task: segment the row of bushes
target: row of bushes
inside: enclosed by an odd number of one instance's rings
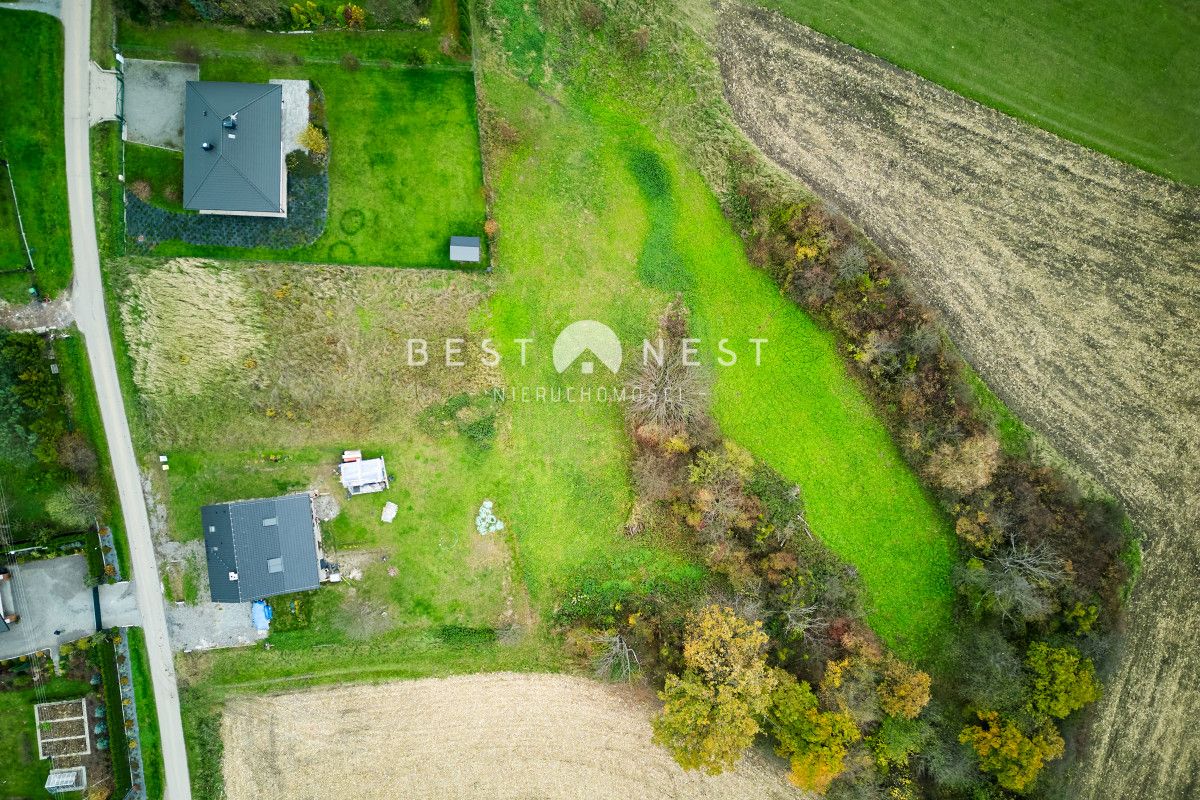
[[[339,0],[302,0],[295,2],[280,0],[121,0],[120,9],[126,16],[142,24],[175,20],[213,22],[269,29],[274,28],[311,29],[340,27],[353,29],[407,27],[417,26],[423,19],[428,27],[427,13],[430,0],[360,0],[356,4]]]
[[[799,199],[758,176],[753,154],[745,153],[732,160],[733,189],[723,205],[744,239],[750,259],[773,278],[783,292],[835,332],[847,361],[889,425],[904,454],[954,522],[961,555],[953,577],[959,597],[961,641],[937,695],[949,705],[934,720],[941,743],[953,738],[970,747],[978,764],[1001,788],[1022,793],[1032,788],[1043,765],[1062,755],[1065,746],[1056,722],[1100,697],[1093,662],[1107,655],[1121,605],[1133,576],[1139,550],[1126,517],[1111,499],[1084,495],[1067,476],[1039,461],[1027,447],[1003,447],[934,311],[917,297],[899,265],[876,250],[846,220],[812,199]],[[973,782],[943,756],[923,759],[930,787],[940,793],[973,791]]]
[[[708,580],[672,578],[576,585],[559,609],[559,621],[586,628],[570,635],[604,677],[627,677],[636,669],[662,683],[663,712],[654,720],[655,740],[668,748],[683,767],[717,773],[734,766],[759,734],[768,735],[791,765],[791,779],[805,789],[824,793],[841,774],[851,771],[856,782],[869,770],[880,787],[902,792],[913,785],[907,758],[928,727],[918,719],[930,698],[930,677],[889,653],[865,624],[857,574],[813,536],[806,521],[802,491],[723,436],[705,409],[706,386],[696,369],[684,365],[675,349],[660,363],[650,359],[631,380],[636,401],[628,406],[629,430],[635,444],[633,471],[636,498],[626,530],[630,535],[666,537],[696,550],[709,569]],[[660,336],[667,341],[687,337],[686,308],[677,300],[662,318]]]
[[[879,710],[878,691],[888,658],[856,614],[858,585],[854,574],[804,532],[784,548],[760,539],[777,507],[790,519],[801,495],[770,490],[777,478],[725,444],[684,408],[657,408],[655,422],[683,419],[688,435],[636,427],[638,501],[628,528],[633,532],[674,525],[701,544],[728,597],[720,605],[751,626],[748,632],[724,616],[725,644],[766,634],[767,663],[817,687],[815,706],[802,690],[791,698],[792,719],[802,717],[833,756],[844,747],[844,777],[828,782],[834,757],[801,758],[797,781],[839,797],[994,797],[1034,791],[1040,770],[1064,751],[1059,721],[1096,699],[1100,690],[1093,662],[1105,656],[1139,553],[1128,523],[1112,501],[1084,496],[1071,481],[1018,446],[1002,446],[934,312],[916,298],[898,265],[882,255],[849,224],[763,161],[738,133],[721,102],[720,78],[685,15],[673,1],[577,3],[538,9],[496,1],[483,7],[518,76],[550,72],[611,94],[628,108],[642,109],[695,158],[753,259],[786,294],[836,333],[850,368],[860,379],[909,461],[952,519],[960,544],[956,637],[942,656],[925,711],[902,722]],[[699,766],[686,735],[710,719],[694,709],[723,685],[688,657],[689,636],[712,621],[689,610],[698,597],[658,583],[603,596],[577,586],[563,604],[573,621],[581,607],[593,610],[583,647],[604,666],[676,675],[663,694],[670,714],[680,713],[684,725],[666,725],[659,741],[683,742],[681,762]],[[768,730],[790,758],[788,734],[771,726],[772,690],[740,696],[739,730]],[[484,107],[485,143],[499,151],[512,146],[516,133]],[[838,720],[819,715],[846,712],[854,719],[860,739]],[[756,685],[770,681],[752,665],[746,682]],[[720,748],[700,742],[698,752],[716,753]],[[678,377],[647,376],[651,383]]]

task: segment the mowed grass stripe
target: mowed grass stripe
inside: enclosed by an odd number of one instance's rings
[[[20,210],[36,270],[36,286],[42,293],[54,296],[70,284],[72,258],[70,248],[66,188],[62,90],[63,82],[63,35],[60,20],[45,14],[29,11],[16,11],[0,7],[0,51],[7,55],[0,70],[0,157],[9,161]],[[0,168],[0,194],[8,196],[0,202],[0,240],[3,250],[1,268],[19,267],[26,262],[13,211],[7,174]],[[0,280],[0,298],[12,301],[28,300],[29,275],[19,273]]]
[[[1192,185],[1200,182],[1200,152],[1195,133],[1200,126],[1200,47],[1200,13],[1189,3],[1132,4],[1109,0],[1079,5],[1042,0],[1000,5],[979,0],[942,0],[932,3],[915,0],[760,0],[801,23],[913,71],[952,90],[1079,143],[1146,169]]]
[[[952,603],[952,536],[948,521],[929,498],[901,456],[873,408],[846,371],[834,339],[747,262],[741,240],[732,232],[710,190],[676,153],[665,148],[654,151],[643,132],[644,145],[630,165],[641,187],[655,187],[664,179],[672,184],[664,191],[644,191],[651,231],[670,223],[672,236],[656,235],[675,252],[654,252],[655,264],[671,263],[688,274],[665,277],[660,266],[653,271],[657,284],[692,288],[683,292],[693,310],[692,334],[703,339],[701,347],[714,357],[718,340],[725,338],[741,356],[730,368],[714,367],[712,409],[725,434],[746,447],[803,488],[813,529],[824,541],[859,570],[868,593],[870,623],[889,644],[908,657],[930,656],[948,628]],[[657,171],[647,161],[661,157],[669,176],[646,180]],[[752,339],[765,339],[761,364],[756,365]],[[677,210],[672,221],[660,218],[664,212]]]

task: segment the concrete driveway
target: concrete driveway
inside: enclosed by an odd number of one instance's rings
[[[0,660],[49,649],[56,657],[59,646],[93,634],[97,631],[97,600],[102,627],[140,625],[134,589],[130,582],[101,586],[96,593],[87,585],[88,569],[84,555],[74,555],[10,566],[11,578],[5,588],[5,609],[10,599],[20,620],[0,635]]]

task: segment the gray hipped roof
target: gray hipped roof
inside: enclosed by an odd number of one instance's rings
[[[244,602],[274,595],[316,588],[319,584],[318,561],[311,499],[308,494],[296,494],[283,497],[204,506],[201,510],[212,598],[213,602]]]
[[[184,181],[183,204],[187,209],[265,213],[283,213],[285,203],[282,195],[282,86],[275,84],[189,81],[186,85],[184,139]],[[224,128],[222,121],[237,114],[235,129]],[[208,151],[202,147],[205,143],[212,146]]]

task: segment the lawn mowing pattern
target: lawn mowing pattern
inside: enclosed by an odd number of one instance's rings
[[[222,247],[169,241],[154,249],[156,255],[203,255],[225,258],[391,266],[449,267],[448,240],[451,235],[481,235],[485,212],[476,126],[474,84],[469,68],[449,64],[418,69],[389,66],[379,54],[402,55],[406,34],[389,32],[370,36],[308,37],[220,30],[240,49],[221,49],[212,31],[194,26],[166,26],[155,30],[125,24],[121,29],[122,45],[130,56],[171,60],[176,42],[192,42],[201,47],[201,79],[264,82],[272,78],[309,79],[323,92],[330,140],[329,215],[325,232],[313,245],[283,249]],[[360,57],[361,67],[349,70],[323,54],[334,46],[376,55],[375,61]],[[294,61],[281,55],[298,49],[307,54]]]
[[[62,94],[63,76],[63,38],[60,20],[45,14],[28,11],[14,11],[0,7],[0,51],[11,55],[0,68],[0,107],[6,110],[0,121],[0,158],[8,159],[36,270],[35,285],[45,295],[56,295],[70,283],[71,257],[67,205]],[[29,285],[29,275],[7,276],[0,284],[0,296],[7,300],[25,299],[24,291]],[[0,242],[9,242],[12,237],[9,223],[16,221],[5,208],[11,205],[11,197],[0,204],[0,223],[5,226]],[[3,245],[1,268],[8,266],[8,244]],[[10,192],[5,184],[3,194]]]
[[[1139,167],[1191,184],[1200,183],[1200,146],[1195,135],[1200,126],[1200,47],[1200,16],[1188,2],[1133,4],[1112,0],[1079,4],[1040,0],[1000,5],[980,0],[941,0],[932,4],[918,0],[762,0],[803,24],[881,57],[970,98]]]

